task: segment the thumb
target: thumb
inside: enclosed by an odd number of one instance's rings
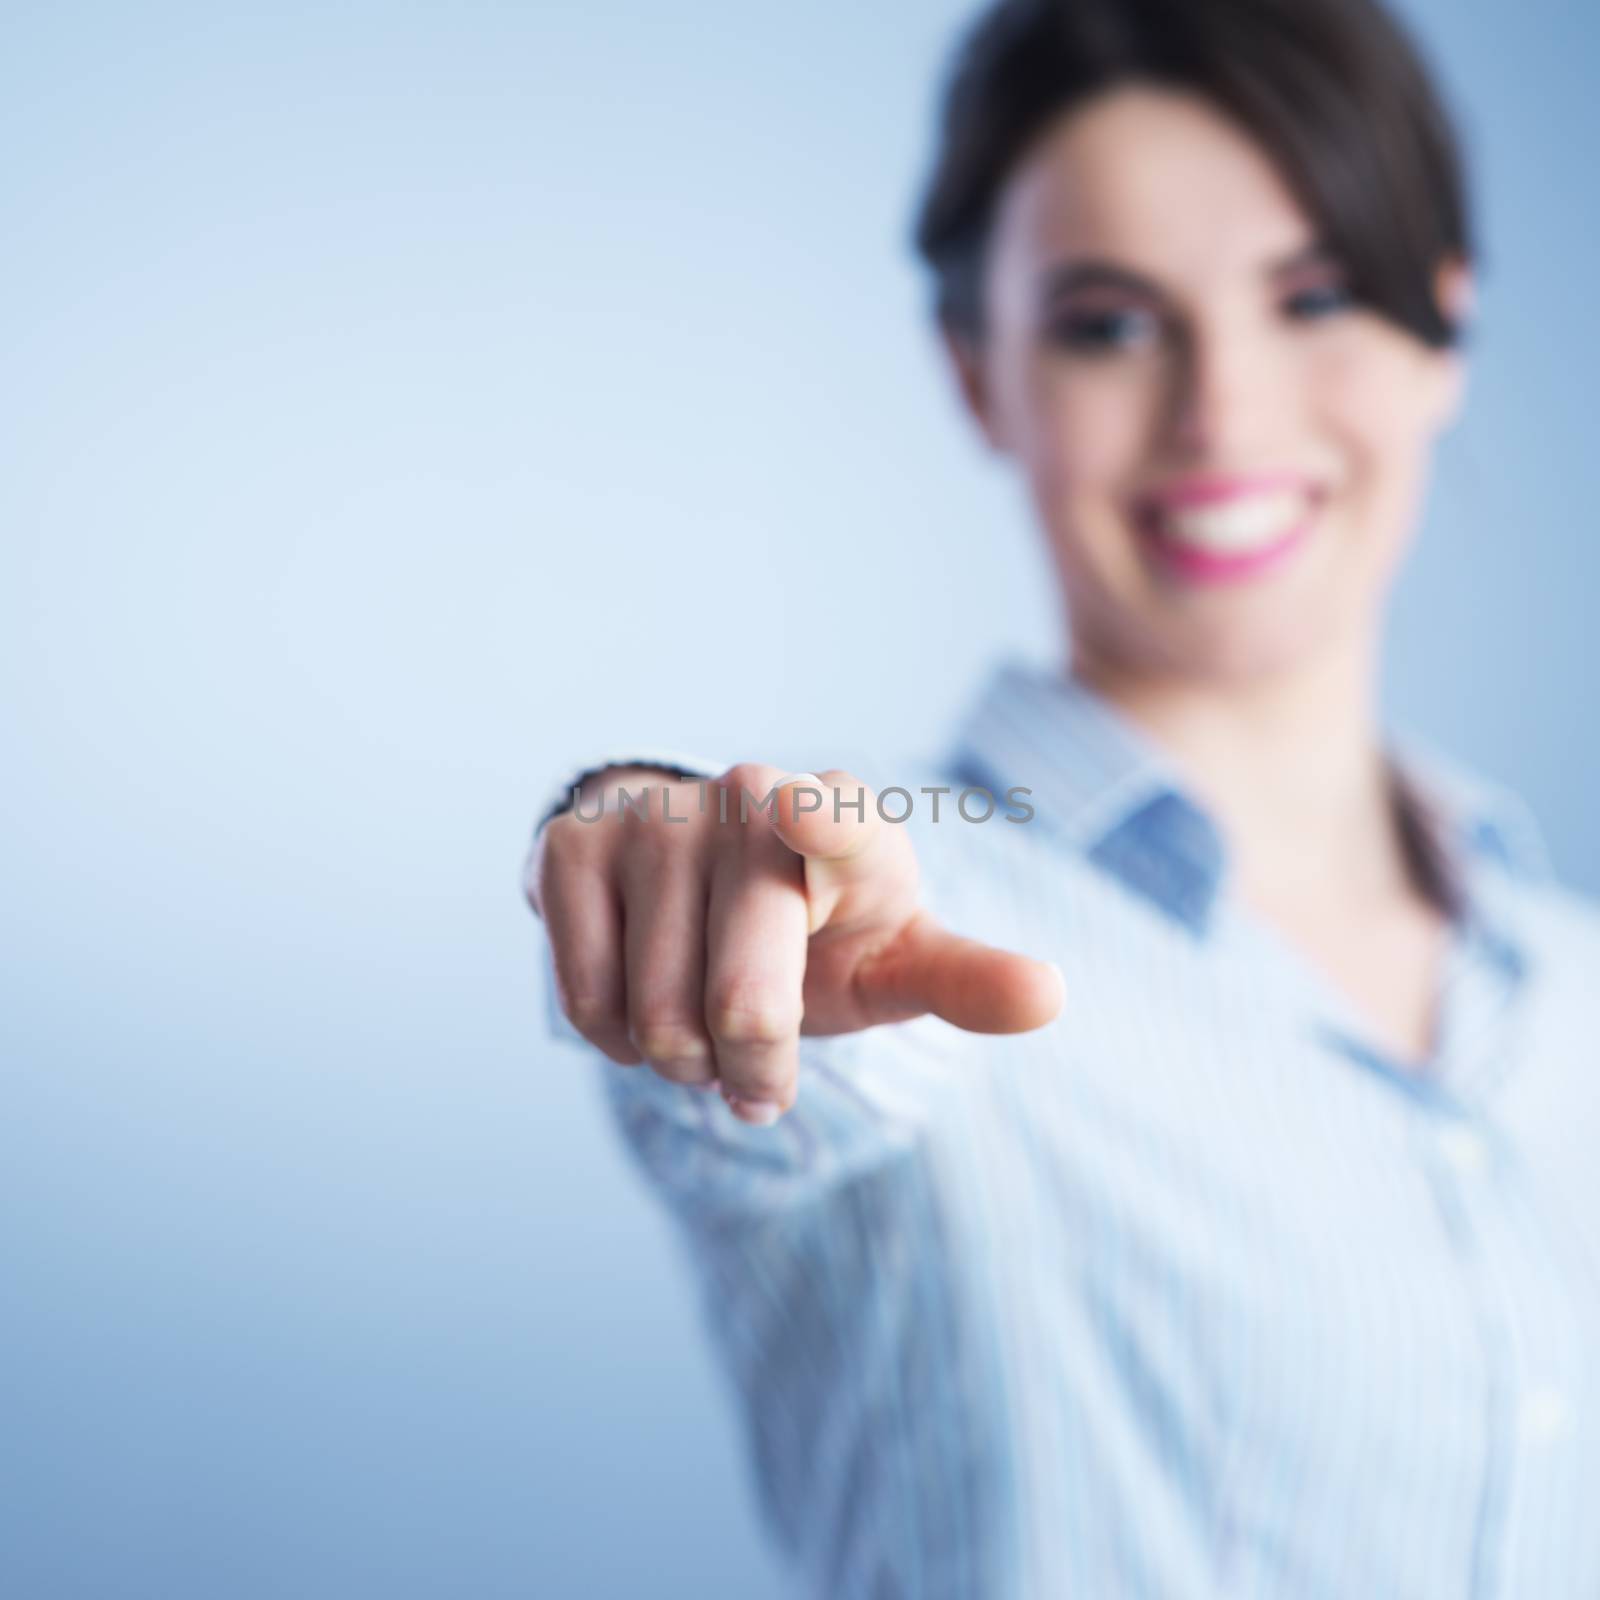
[[[1057,1017],[1065,998],[1065,979],[1058,966],[954,934],[940,926],[928,912],[918,912],[892,942],[866,960],[856,978],[858,992],[876,1012],[899,1019],[930,1012],[957,1027],[974,1032],[1001,1034],[1032,1031]]]

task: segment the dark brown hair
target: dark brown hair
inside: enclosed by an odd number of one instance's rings
[[[936,160],[916,217],[913,244],[935,275],[933,313],[949,331],[982,341],[984,259],[997,201],[1013,169],[1048,123],[1095,94],[1133,81],[1200,91],[1254,137],[1275,163],[1345,269],[1350,295],[1434,347],[1456,345],[1463,335],[1435,301],[1434,274],[1446,255],[1476,261],[1460,148],[1455,131],[1414,42],[1378,0],[999,0],[982,13],[961,40],[944,83]]]

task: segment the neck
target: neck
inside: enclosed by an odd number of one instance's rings
[[[1326,908],[1364,906],[1419,892],[1396,812],[1384,755],[1378,707],[1376,647],[1366,640],[1361,646],[1331,651],[1294,668],[1242,681],[1222,682],[1125,670],[1086,651],[1074,650],[1071,672],[1109,700],[1173,757],[1223,832],[1237,892],[1255,902]]]

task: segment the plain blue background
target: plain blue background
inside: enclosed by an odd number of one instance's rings
[[[923,316],[925,288],[905,243],[941,62],[965,3],[546,0],[541,5],[10,5],[1,24],[0,501],[6,873],[0,1195],[0,1592],[23,1597],[759,1596],[776,1592],[728,1407],[670,1230],[622,1157],[583,1059],[546,1041],[537,932],[517,885],[532,804],[561,763],[630,739],[766,757],[933,740],[996,648],[1049,649],[1054,609],[1022,495],[964,425]],[[1600,457],[1593,444],[1595,13],[1587,4],[1432,2],[1415,9],[1459,105],[1483,200],[1483,317],[1467,418],[1446,447],[1421,546],[1396,605],[1392,709],[1529,796],[1571,881],[1600,890],[1590,709]]]

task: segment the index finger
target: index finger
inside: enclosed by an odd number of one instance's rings
[[[821,774],[799,773],[782,780],[773,804],[772,831],[804,861],[811,933],[825,926],[855,927],[876,919],[904,919],[915,906],[918,878],[915,852],[906,830],[883,820],[875,790],[844,769],[829,769]]]

